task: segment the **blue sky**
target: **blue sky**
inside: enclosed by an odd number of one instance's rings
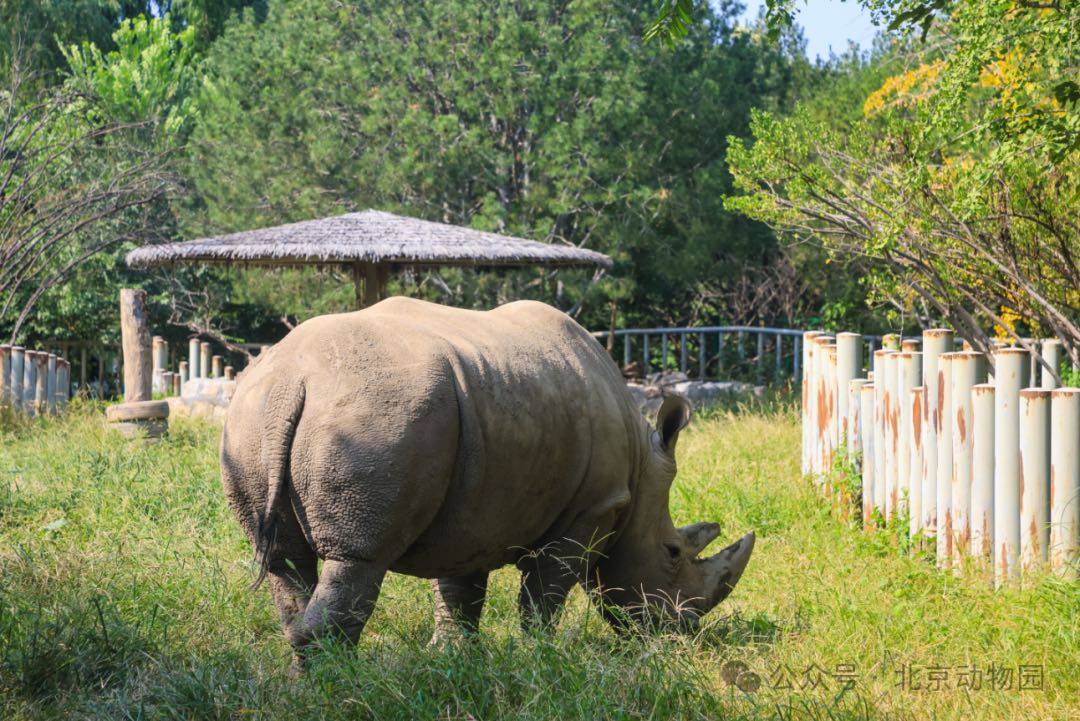
[[[807,54],[812,59],[819,55],[823,58],[828,58],[830,46],[838,54],[847,48],[848,40],[853,40],[865,49],[869,48],[876,31],[870,19],[870,14],[855,0],[844,2],[837,0],[797,0],[795,6],[797,10],[796,23],[803,27],[807,45]],[[764,0],[743,0],[747,7],[746,16],[748,20],[754,19],[764,4]]]

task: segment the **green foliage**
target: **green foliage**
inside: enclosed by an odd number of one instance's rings
[[[583,273],[560,273],[562,307],[585,306],[585,319],[596,326],[607,324],[607,300],[617,300],[623,318],[673,319],[697,312],[717,314],[723,306],[695,281],[704,277],[717,285],[770,258],[774,241],[765,229],[724,212],[720,198],[731,183],[723,162],[727,134],[743,134],[753,104],[785,107],[791,88],[810,68],[793,60],[790,46],[771,48],[733,29],[734,4],[700,9],[704,16],[673,55],[642,46],[634,36],[644,17],[642,3],[564,3],[534,0],[524,3],[362,3],[344,6],[322,0],[270,6],[264,21],[250,15],[230,28],[208,53],[189,172],[196,200],[186,218],[185,234],[255,227],[373,207],[490,230],[601,249],[616,258],[615,278],[598,281]],[[480,278],[464,272],[442,272],[443,283],[414,289],[465,305],[485,305],[514,296],[551,298],[557,281],[535,270]],[[674,133],[695,143],[671,143]]]
[[[733,145],[728,162],[743,196],[729,198],[728,205],[785,232],[790,238],[819,241],[833,257],[856,258],[871,298],[892,304],[898,313],[924,324],[946,321],[981,349],[989,347],[991,336],[1055,335],[1062,338],[1075,360],[1080,341],[1075,233],[1063,231],[1080,217],[1077,131],[1079,120],[1066,79],[1077,74],[1075,28],[1080,18],[1076,4],[1039,8],[1007,3],[950,3],[943,15],[941,3],[879,3],[873,8],[906,24],[931,22],[933,43],[899,40],[876,61],[892,72],[862,98],[862,117],[821,115],[809,102],[787,118],[761,112],[752,121],[755,143]]]
[[[184,136],[191,112],[190,89],[193,81],[196,59],[194,48],[195,29],[191,26],[179,32],[172,32],[169,16],[160,19],[142,16],[122,23],[112,36],[115,49],[105,54],[95,43],[87,41],[61,49],[68,63],[69,83],[94,97],[94,112],[113,120],[132,123],[156,123],[150,130],[157,142],[178,145]]]

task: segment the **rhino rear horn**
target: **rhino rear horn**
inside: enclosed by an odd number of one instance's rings
[[[748,563],[756,540],[755,533],[752,531],[739,540],[702,562],[706,575],[707,588],[711,589],[710,600],[710,607],[715,605],[724,600],[731,592],[739,580]]]
[[[696,556],[712,541],[720,534],[720,525],[716,523],[703,522],[681,527],[677,529],[685,545],[690,552],[691,557]]]

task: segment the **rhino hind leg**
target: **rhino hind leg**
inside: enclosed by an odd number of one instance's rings
[[[435,630],[432,640],[433,644],[461,635],[468,636],[476,634],[479,629],[479,623],[486,596],[488,572],[479,572],[473,574],[435,579],[431,582],[435,599]]]
[[[320,638],[331,637],[342,639],[352,644],[356,643],[376,603],[387,570],[385,566],[365,561],[349,561],[326,560],[314,592],[306,605],[302,618],[293,624],[290,640],[297,654],[294,672],[299,670],[305,661],[307,650],[312,642]]]

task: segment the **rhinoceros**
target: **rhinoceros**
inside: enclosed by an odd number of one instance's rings
[[[305,646],[325,632],[356,642],[389,571],[431,579],[436,598],[436,637],[477,630],[489,571],[514,563],[522,573],[519,604],[524,625],[549,625],[574,585],[583,584],[606,618],[622,630],[636,622],[670,622],[688,629],[731,592],[748,562],[756,538],[752,532],[707,559],[696,557],[721,531],[715,522],[674,527],[668,508],[669,489],[676,474],[675,443],[692,415],[687,400],[671,396],[661,405],[654,430],[638,412],[618,368],[598,342],[563,312],[538,302],[516,301],[486,312],[458,309],[405,298],[390,298],[361,311],[309,319],[265,352],[241,375],[227,414],[221,449],[221,471],[228,502],[254,547],[289,641],[302,666]]]

